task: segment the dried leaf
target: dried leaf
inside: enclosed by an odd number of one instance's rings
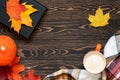
[[[22,25],[23,24],[29,27],[32,27],[32,20],[30,16],[31,14],[37,11],[37,9],[34,9],[32,5],[27,5],[26,3],[20,4],[19,3],[20,0],[8,0],[7,3],[6,9],[8,16],[9,14],[10,20],[8,21],[11,21],[11,27],[15,29],[14,30],[18,32],[18,34],[20,30]]]
[[[0,66],[0,80],[7,80],[5,79],[14,80],[22,80],[22,77],[18,74],[23,71],[24,71],[24,67],[25,69],[24,65],[18,64],[18,63],[20,59],[20,57],[16,57],[14,61],[9,65],[5,66]]]
[[[27,75],[23,75],[23,80],[42,80],[42,76],[38,75],[34,75],[34,70],[30,70],[30,72],[29,70]]]
[[[26,9],[24,5],[19,4],[19,1],[21,0],[8,0],[7,3],[6,8],[7,6],[6,10],[8,15],[9,15],[10,19],[20,20],[20,16],[21,12],[25,11]]]
[[[30,18],[30,14],[31,14],[37,11],[37,10],[32,7],[34,5],[26,5],[26,3],[21,4],[23,5],[28,9],[26,11],[22,12],[20,16],[21,16],[21,20],[22,24],[24,24],[30,27],[32,27],[32,19]]]
[[[12,19],[11,22],[11,27],[13,27],[16,32],[17,30],[18,34],[21,28],[21,24],[22,25],[20,20],[18,20]]]
[[[92,23],[90,25],[94,27],[100,27],[104,26],[108,24],[108,20],[110,19],[110,14],[109,13],[103,14],[103,10],[99,7],[96,12],[95,16],[93,15],[89,15],[89,16],[88,20]]]
[[[11,69],[10,68],[10,72],[7,73],[8,79],[11,80],[22,80],[22,77],[18,74],[23,71],[24,71],[25,67],[23,66],[25,65],[19,64],[18,63],[20,59],[20,57],[16,57],[12,64],[10,65],[9,65]]]

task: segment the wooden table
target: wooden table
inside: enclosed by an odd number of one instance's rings
[[[19,37],[19,35],[15,35],[12,33],[2,25],[3,27],[0,28],[0,34],[3,34],[11,36],[16,42],[18,46],[18,54],[21,58],[20,62],[24,64],[26,67],[25,73],[30,69],[35,69],[35,73],[37,74],[44,75],[44,76],[58,70],[62,68],[67,68],[71,69],[76,68],[83,68],[83,66],[82,61],[85,54],[89,51],[94,49],[96,45],[96,43],[100,43],[103,45],[102,52],[104,47],[104,46],[108,39],[119,29],[120,29],[120,0],[36,0],[39,2],[44,5],[48,8],[48,10],[43,17],[38,26],[33,33],[33,34],[29,40]],[[111,15],[110,24],[105,27],[99,28],[94,28],[88,25],[91,23],[88,20],[88,14],[94,14],[96,10],[100,5],[103,8],[105,13],[110,11]]]

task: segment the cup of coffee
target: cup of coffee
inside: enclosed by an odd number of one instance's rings
[[[101,47],[101,44],[97,44],[96,49],[95,51],[91,51],[87,53],[84,57],[83,62],[83,64],[85,68],[88,72],[96,74],[102,72],[105,68],[106,64],[106,60],[104,56],[100,51]]]

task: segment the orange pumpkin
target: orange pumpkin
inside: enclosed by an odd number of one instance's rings
[[[13,61],[16,56],[16,53],[17,49],[16,44],[13,39],[8,36],[2,35],[0,35],[0,66],[3,66],[8,65]]]

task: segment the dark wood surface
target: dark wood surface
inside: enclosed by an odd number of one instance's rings
[[[40,22],[39,22],[38,26],[33,33],[30,39],[27,40],[23,38],[18,35],[14,35],[11,30],[10,30],[4,27],[6,26],[1,25],[0,30],[0,34],[3,34],[11,36],[16,42],[18,47],[18,55],[22,57],[20,62],[24,64],[26,66],[25,73],[30,69],[35,69],[35,73],[38,74],[46,76],[46,75],[58,70],[62,68],[70,68],[68,69],[75,68],[83,68],[83,66],[82,61],[84,56],[88,51],[93,50],[94,50],[96,43],[100,43],[103,45],[102,50],[103,52],[104,46],[105,44],[110,37],[119,29],[120,29],[120,0],[36,0],[47,7],[48,9],[47,11]],[[110,24],[104,27],[100,28],[94,28],[88,25],[90,24],[88,20],[88,14],[94,14],[96,9],[100,6],[103,8],[105,13],[110,11],[111,17],[111,18],[109,22]]]

